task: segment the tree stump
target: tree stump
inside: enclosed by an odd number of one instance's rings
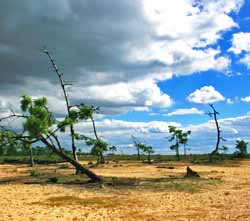
[[[190,178],[195,177],[200,177],[200,176],[197,172],[193,170],[192,170],[188,165],[187,170],[185,177],[192,177]]]

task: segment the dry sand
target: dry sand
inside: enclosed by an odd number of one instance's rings
[[[97,186],[60,184],[24,184],[27,180],[29,174],[30,168],[24,165],[0,165],[0,221],[6,221],[11,220],[15,221],[22,220],[57,221],[61,220],[66,221],[70,220],[95,221],[117,221],[122,220],[130,221],[186,220],[250,220],[250,161],[243,161],[237,165],[217,166],[202,166],[192,165],[192,168],[199,172],[203,178],[200,180],[186,180],[181,178],[184,174],[186,165],[182,163],[172,163],[175,169],[161,168],[157,168],[157,166],[166,166],[166,164],[149,165],[140,163],[129,163],[109,164],[94,171],[103,176],[111,176],[127,178],[137,178],[142,180],[136,184],[129,186],[105,186],[99,189]],[[35,170],[44,171],[54,171],[58,165],[52,166],[38,166]],[[69,174],[73,173],[73,169],[57,169],[57,173]],[[164,183],[160,178],[163,178]]]

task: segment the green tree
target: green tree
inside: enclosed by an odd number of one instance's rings
[[[180,140],[180,144],[182,144],[184,149],[184,156],[186,156],[187,152],[187,146],[186,148],[189,138],[190,134],[191,136],[191,131],[186,131],[188,132],[182,132],[182,135]]]
[[[137,152],[137,160],[140,160],[140,154],[141,156],[140,151],[141,153],[140,141],[137,139],[139,138],[137,138],[133,135],[131,135],[132,141],[133,139],[134,147],[136,148]]]
[[[93,115],[99,111],[99,107],[95,107],[92,105],[80,105],[79,108],[79,118],[82,120],[90,120],[92,124],[95,139],[93,139],[85,137],[87,142],[86,143],[87,145],[91,145],[92,146],[91,153],[98,156],[97,162],[102,164],[105,163],[104,152],[107,151],[108,151],[108,144],[98,136],[95,122],[94,117]]]
[[[14,113],[3,119],[2,120],[9,118],[14,118],[18,117],[23,119],[23,129],[22,133],[11,132],[14,133],[17,140],[25,141],[27,143],[34,143],[39,141],[46,145],[50,149],[64,160],[70,163],[75,167],[76,171],[83,173],[87,176],[94,181],[100,182],[102,179],[90,170],[86,168],[82,165],[73,157],[69,156],[62,147],[58,135],[58,131],[64,132],[66,131],[66,127],[70,127],[81,120],[80,113],[80,108],[76,109],[70,110],[70,114],[68,115],[61,121],[57,120],[49,110],[47,100],[45,97],[34,99],[28,96],[24,95],[21,99],[21,104],[22,114],[16,114]]]
[[[2,130],[0,130],[0,155],[16,155],[18,152],[19,147],[20,149],[20,142],[19,142],[15,139],[15,134],[10,131]]]
[[[118,150],[116,146],[112,145],[114,146],[111,146],[108,148],[111,153],[114,154],[116,151],[117,153],[117,149]]]
[[[139,143],[138,145],[141,150],[146,154],[147,154],[147,159],[149,164],[153,163],[151,161],[151,154],[154,153],[153,147],[148,145],[142,144],[144,143]]]
[[[174,126],[169,126],[169,132],[171,135],[169,139],[170,142],[175,141],[175,144],[171,145],[170,148],[170,149],[175,151],[176,152],[176,156],[178,161],[180,160],[180,156],[179,151],[180,144],[183,144],[184,146],[184,151],[186,155],[186,150],[185,150],[188,140],[188,138],[191,133],[191,131],[183,132],[183,130],[179,129]]]
[[[237,149],[237,152],[236,152],[239,157],[244,157],[247,153],[247,148],[248,142],[246,142],[243,140],[238,140],[237,139],[236,144],[235,148]]]

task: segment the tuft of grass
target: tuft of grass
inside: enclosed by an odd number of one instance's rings
[[[50,206],[56,206],[75,205],[88,206],[107,207],[111,207],[115,206],[115,202],[113,201],[111,197],[98,197],[86,198],[86,199],[75,196],[60,196],[58,197],[52,197],[46,200],[45,204],[49,205]]]
[[[56,183],[58,183],[58,177],[51,177],[50,179],[49,177],[49,182]]]
[[[55,206],[58,207],[67,207],[72,205],[75,206],[77,205],[80,206],[98,208],[111,208],[127,206],[132,206],[136,204],[139,205],[143,205],[141,201],[137,198],[133,199],[129,199],[126,197],[122,196],[115,198],[110,196],[106,196],[98,197],[99,196],[91,197],[86,197],[82,198],[77,196],[73,196],[68,195],[64,196],[51,197],[46,200],[42,202],[40,201],[31,204],[35,204],[42,205],[51,207]]]
[[[60,169],[70,169],[70,166],[67,164],[62,164],[57,168]]]
[[[31,170],[30,172],[30,176],[35,177],[37,177],[41,175],[41,173],[39,171],[35,170]]]

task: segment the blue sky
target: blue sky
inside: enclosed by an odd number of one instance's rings
[[[205,113],[209,111],[209,103],[213,103],[220,114],[220,124],[231,152],[237,138],[250,141],[248,129],[250,125],[250,94],[249,90],[250,76],[250,0],[236,0],[205,1],[187,0],[137,0],[107,0],[103,1],[93,0],[45,0],[39,3],[29,0],[21,3],[17,0],[11,4],[6,0],[0,2],[1,33],[0,38],[0,82],[0,115],[5,115],[10,108],[20,111],[18,103],[20,94],[28,94],[34,97],[47,96],[50,108],[59,118],[65,115],[65,106],[56,77],[46,59],[40,50],[45,44],[56,59],[57,64],[67,79],[74,81],[74,85],[67,89],[72,104],[76,104],[81,102],[100,106],[101,114],[95,116],[99,133],[111,144],[116,145],[131,151],[131,133],[155,148],[156,152],[169,153],[167,138],[168,134],[168,125],[174,125],[183,129],[193,131],[189,144],[193,152],[208,152],[212,150],[215,142],[214,124]],[[81,133],[93,135],[89,122],[81,122],[77,127]],[[62,134],[66,147],[69,141],[67,134]]]

